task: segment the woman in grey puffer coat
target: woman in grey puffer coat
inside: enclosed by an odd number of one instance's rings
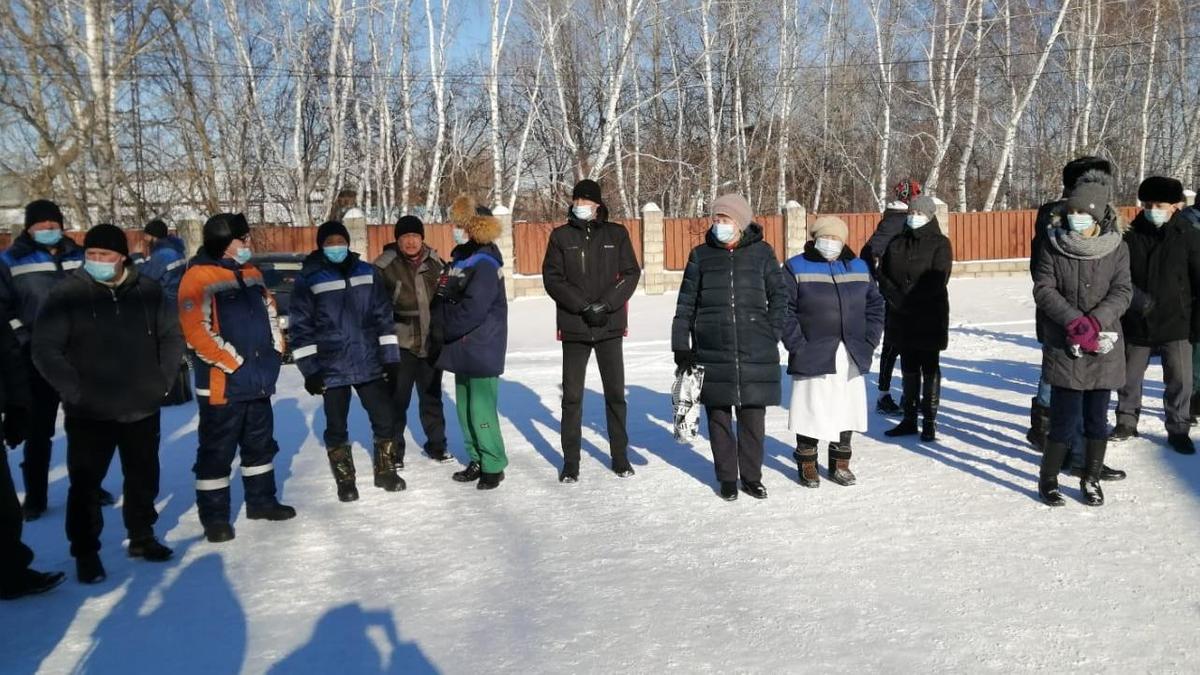
[[[1039,495],[1051,507],[1065,504],[1056,481],[1069,445],[1082,417],[1086,444],[1085,467],[1081,486],[1087,505],[1104,504],[1099,481],[1107,445],[1107,411],[1112,391],[1125,384],[1124,340],[1120,320],[1133,298],[1128,251],[1122,236],[1120,223],[1106,203],[1107,193],[1093,184],[1079,184],[1068,197],[1065,226],[1052,229],[1034,269],[1034,297],[1038,310],[1038,328],[1043,337],[1043,376],[1052,387],[1049,435],[1040,470]]]

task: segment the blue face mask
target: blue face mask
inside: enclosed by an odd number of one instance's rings
[[[347,258],[349,251],[348,245],[331,245],[323,247],[323,252],[326,258],[331,262],[335,264],[340,264]]]
[[[38,230],[30,233],[35,242],[44,246],[55,246],[60,242],[63,236],[62,230],[57,228],[48,230]]]
[[[711,228],[715,238],[721,243],[726,244],[732,243],[737,237],[737,228],[733,224],[717,222],[713,224]]]
[[[922,214],[911,214],[907,216],[907,226],[912,229],[918,229],[929,223],[929,217]]]
[[[249,262],[253,255],[252,250],[248,247],[243,247],[234,254],[235,261],[240,265],[244,265]]]
[[[99,282],[110,282],[116,275],[116,263],[106,262],[91,260],[86,260],[84,266],[85,271],[94,279]]]
[[[455,227],[452,230],[452,235],[454,243],[458,245],[468,244],[469,238],[465,230],[461,228]]]
[[[1073,213],[1067,215],[1068,224],[1071,230],[1077,233],[1082,233],[1092,228],[1094,224],[1094,219],[1092,215],[1088,214],[1079,214]]]

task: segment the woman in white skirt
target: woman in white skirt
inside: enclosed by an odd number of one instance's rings
[[[803,253],[786,262],[784,276],[791,304],[782,340],[789,352],[788,372],[793,377],[789,429],[798,435],[795,456],[799,466],[799,481],[804,487],[818,488],[817,447],[820,440],[829,440],[828,477],[840,485],[854,485],[855,477],[849,468],[852,432],[866,432],[868,416],[865,376],[870,370],[874,351],[882,334],[885,303],[865,263],[844,245],[849,233],[846,223],[832,216],[818,218],[811,228],[813,240],[807,243]]]

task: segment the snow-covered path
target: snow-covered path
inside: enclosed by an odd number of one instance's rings
[[[1077,501],[1078,485],[1067,481],[1068,507],[1052,511],[1035,500],[1037,461],[1023,440],[1039,360],[1027,280],[954,280],[951,344],[943,359],[944,403],[939,443],[882,443],[888,421],[873,415],[870,437],[856,440],[857,487],[806,490],[796,485],[785,409],[769,410],[765,477],[771,498],[724,503],[715,496],[708,446],[681,447],[670,436],[669,386],[673,369],[667,341],[674,297],[636,296],[626,354],[635,479],[621,481],[608,471],[599,380],[593,366],[585,405],[584,462],[580,485],[557,484],[559,350],[552,337],[553,312],[546,300],[522,300],[512,305],[513,340],[500,403],[511,462],[503,488],[486,494],[449,480],[450,469],[409,450],[406,493],[390,494],[371,488],[366,452],[357,452],[362,500],[338,504],[320,442],[319,401],[305,395],[295,369],[286,369],[276,407],[283,499],[299,509],[298,519],[277,525],[238,519],[238,539],[220,546],[203,542],[193,503],[194,407],[165,412],[160,531],[178,555],[166,566],[126,560],[119,511],[108,508],[103,554],[110,579],[94,589],[77,584],[62,529],[66,482],[61,439],[56,447],[49,514],[25,529],[40,568],[70,570],[70,580],[47,596],[0,605],[0,672],[247,673],[276,672],[922,672],[939,671],[1200,672],[1200,459],[1176,456],[1163,445],[1160,370],[1152,367],[1141,439],[1110,450],[1110,464],[1129,470],[1129,480],[1106,485],[1107,506],[1091,510]],[[351,426],[360,444],[370,438],[364,415],[356,412]],[[18,454],[8,459],[19,483]],[[451,416],[452,445],[462,448]]]

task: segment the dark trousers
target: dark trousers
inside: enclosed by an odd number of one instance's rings
[[[403,459],[406,447],[405,436],[407,425],[407,413],[415,387],[417,393],[420,422],[426,437],[425,449],[430,452],[444,452],[447,447],[442,385],[443,371],[438,369],[428,359],[419,357],[410,351],[401,349],[399,378],[393,391],[393,403],[396,445],[399,458]]]
[[[1053,387],[1051,396],[1049,442],[1071,444],[1075,438],[1081,423],[1084,430],[1084,438],[1092,440],[1107,439],[1107,411],[1111,396],[1111,390],[1092,390],[1084,391]]]
[[[367,413],[375,440],[387,440],[395,437],[395,428],[392,408],[391,393],[385,380],[379,379],[367,383],[352,385]],[[349,437],[347,425],[352,387],[348,385],[325,390],[324,396],[324,412],[326,420],[326,428],[324,432],[324,440],[326,447],[330,448],[348,443]]]
[[[902,373],[906,392],[920,392],[920,411],[925,418],[932,419],[936,416],[940,398],[940,352],[932,350],[905,350],[900,354]]]
[[[26,352],[26,369],[29,374],[30,390],[32,397],[31,417],[29,423],[28,437],[24,445],[24,460],[21,465],[26,495],[25,500],[27,505],[44,509],[47,504],[48,476],[51,457],[52,442],[56,429],[60,398],[57,392],[40,374]]]
[[[122,516],[130,540],[153,535],[153,527],[158,518],[155,503],[159,489],[160,414],[156,413],[136,422],[99,421],[70,417],[66,419],[68,473],[70,484],[67,503],[66,528],[72,556],[77,557],[98,552],[103,523],[100,495],[101,482],[106,475],[115,453],[119,453],[124,480]]]
[[[819,444],[819,440],[808,436],[797,434],[797,448],[799,448],[815,450]],[[839,441],[835,444],[847,450],[851,448],[853,431],[842,431],[839,435]],[[833,447],[835,443],[831,442],[829,447]]]
[[[1125,386],[1118,391],[1117,424],[1125,424],[1136,428],[1142,403],[1144,376],[1152,354],[1160,354],[1165,388],[1164,403],[1166,415],[1166,431],[1173,434],[1187,434],[1190,428],[1189,418],[1192,378],[1192,347],[1187,340],[1179,340],[1152,347],[1126,344],[1125,348],[1126,364]]]
[[[29,566],[33,559],[33,552],[21,540],[23,529],[23,514],[8,465],[7,452],[0,448],[0,453],[5,454],[4,469],[0,471],[0,588],[17,581],[17,576]],[[0,428],[0,439],[4,435]]]
[[[765,422],[765,407],[736,407],[737,428],[736,435],[733,429],[735,408],[707,406],[706,411],[710,441],[713,454],[717,480],[721,482],[734,482],[740,477],[743,481],[755,482],[760,481],[764,452]]]
[[[270,506],[276,502],[276,488],[272,461],[279,449],[273,437],[273,412],[269,398],[212,405],[201,396],[198,400],[199,414],[199,446],[193,470],[196,476],[197,506],[202,524],[231,522],[230,481],[232,463],[240,448],[243,485],[247,504],[255,506]]]
[[[623,361],[623,338],[618,337],[593,343],[581,342],[563,342],[563,387],[561,437],[565,464],[576,466],[580,463],[581,442],[582,406],[587,367],[592,351],[595,351],[602,382],[606,411],[606,423],[612,461],[614,467],[627,464],[628,439],[626,426],[627,410],[625,395],[625,375]]]
[[[899,349],[893,344],[885,339],[881,351],[879,371],[877,382],[879,391],[885,393],[890,391],[893,374],[897,359],[900,355]]]

